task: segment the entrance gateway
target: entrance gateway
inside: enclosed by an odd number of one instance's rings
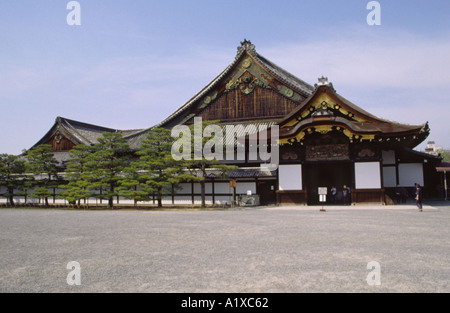
[[[336,187],[337,191],[336,203],[343,203],[342,192],[344,185],[351,188],[351,203],[365,202],[386,204],[390,200],[389,192],[398,185],[412,188],[415,182],[424,182],[423,164],[429,162],[422,153],[413,153],[411,148],[421,142],[429,131],[427,123],[420,127],[395,123],[378,118],[366,112],[336,93],[332,85],[326,79],[322,79],[311,96],[300,106],[279,123],[280,131],[280,153],[279,186],[277,193],[277,203],[303,204],[314,205],[320,202],[318,187]],[[408,173],[405,169],[412,169]],[[328,197],[328,204],[332,199]]]
[[[327,163],[306,164],[303,165],[302,177],[303,185],[307,193],[307,203],[311,205],[318,204],[320,202],[320,192],[319,188],[327,188],[327,192],[326,203],[331,204],[338,204],[342,202],[342,190],[344,185],[351,186],[352,184],[353,171],[350,162],[337,162]],[[334,202],[330,196],[330,192],[333,185],[337,190],[337,195]]]
[[[353,185],[353,173],[351,164],[348,138],[336,132],[331,132],[328,134],[312,134],[305,139],[305,153],[302,173],[303,177],[304,187],[307,192],[307,204],[316,204],[319,202],[326,202],[336,204],[342,202],[342,190],[344,185],[349,186]],[[333,186],[337,191],[336,197],[327,197],[329,201],[324,201],[323,196],[321,200],[319,188],[326,187],[329,192]]]

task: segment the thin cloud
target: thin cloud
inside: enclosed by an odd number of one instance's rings
[[[345,39],[336,39],[283,46],[270,49],[265,54],[278,61],[279,65],[285,67],[294,74],[309,80],[314,79],[322,75],[328,76],[332,80],[344,84],[350,84],[354,86],[401,87],[416,87],[421,88],[435,86],[448,86],[450,82],[448,55],[450,55],[450,36],[445,36],[438,38],[412,38],[400,31],[397,36],[386,38],[383,34],[378,37],[370,36],[353,37]]]

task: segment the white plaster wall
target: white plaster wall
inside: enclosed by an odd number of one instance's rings
[[[302,190],[302,165],[279,165],[279,190]]]
[[[422,187],[424,185],[423,170],[423,164],[421,163],[403,163],[405,164],[400,164],[398,165],[399,175],[399,182],[400,186],[409,187],[413,187],[415,183],[419,183]]]
[[[381,188],[381,184],[380,163],[378,162],[356,162],[355,165],[355,185],[356,189],[376,189]]]
[[[253,193],[251,194],[256,194],[256,183],[254,182],[237,182],[236,185],[236,193],[239,194],[247,194],[247,191],[249,190]]]

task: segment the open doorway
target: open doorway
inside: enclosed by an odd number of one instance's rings
[[[259,194],[260,198],[260,204],[263,205],[276,204],[276,181],[274,180],[259,180],[257,183],[257,193]]]
[[[320,187],[327,187],[329,193],[332,186],[334,185],[337,190],[337,196],[335,202],[330,199],[330,194],[327,195],[326,204],[341,204],[342,200],[342,190],[344,185],[351,186],[353,171],[351,162],[335,162],[331,163],[323,163],[303,164],[303,187],[308,193],[308,205],[315,205],[320,204],[318,189]]]

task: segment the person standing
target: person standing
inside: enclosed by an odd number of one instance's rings
[[[344,205],[350,205],[350,187],[347,187],[345,184],[343,187],[343,195]]]
[[[330,199],[334,205],[336,203],[337,191],[336,187],[333,185],[330,191],[331,196],[330,198],[332,199]]]
[[[415,184],[416,189],[415,194],[416,204],[419,210],[419,212],[421,212],[423,211],[422,206],[422,189],[418,183]]]

